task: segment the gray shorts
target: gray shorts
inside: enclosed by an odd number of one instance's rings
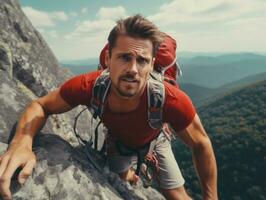
[[[160,187],[163,189],[171,189],[180,187],[184,185],[184,179],[179,168],[172,151],[171,146],[171,142],[167,139],[163,133],[161,133],[158,137],[154,148],[159,165],[159,175]],[[108,158],[109,162],[110,170],[116,173],[119,173],[124,172],[128,170],[136,164],[137,157],[135,156],[124,156],[116,154],[113,155]]]

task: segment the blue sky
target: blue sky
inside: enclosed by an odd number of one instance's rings
[[[33,24],[43,36],[59,60],[74,60],[98,57],[100,51],[106,41],[109,32],[114,25],[117,19],[140,13],[152,21],[162,30],[168,33],[176,39],[178,44],[178,51],[205,52],[266,52],[266,0],[145,0],[136,0],[132,1],[120,0],[70,0],[20,0],[21,5],[23,10]]]

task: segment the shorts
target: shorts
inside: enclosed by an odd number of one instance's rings
[[[156,142],[154,149],[158,161],[159,167],[159,174],[160,188],[165,189],[172,189],[177,188],[183,186],[185,182],[175,158],[171,148],[171,143],[162,132],[161,132],[159,136],[157,137]],[[124,172],[128,170],[135,165],[137,161],[137,157],[133,155],[134,156],[123,156],[117,153],[115,153],[108,157],[109,164],[110,170],[116,173],[119,173]]]

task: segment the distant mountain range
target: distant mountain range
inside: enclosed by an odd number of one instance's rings
[[[217,88],[210,88],[202,87],[197,85],[186,83],[181,83],[179,84],[180,88],[186,92],[190,97],[195,105],[199,107],[203,105],[214,101],[221,98],[226,95],[231,93],[239,89],[243,88],[247,86],[261,81],[266,80],[266,71],[265,73],[261,73],[249,76],[246,77],[241,79],[221,86]]]
[[[198,111],[207,132],[211,138],[216,156],[218,168],[218,183],[220,199],[233,200],[249,200],[251,199],[262,200],[266,199],[266,183],[265,179],[266,175],[266,112],[266,80],[258,83],[249,85],[207,105],[200,107]],[[189,188],[196,193],[200,193],[200,187],[193,169],[193,164],[191,161],[191,153],[185,146],[178,141],[175,141],[173,148],[180,167],[185,177],[187,186]],[[201,199],[199,196],[195,195],[194,199]]]
[[[207,57],[205,56],[201,56],[190,58],[180,58],[179,62],[182,68],[183,73],[183,77],[180,78],[179,82],[184,83],[190,83],[201,86],[209,88],[216,88],[221,86],[255,74],[266,72],[266,56],[248,53],[244,54],[232,54],[216,56],[211,56]]]
[[[64,66],[68,66],[70,65],[75,66],[79,66],[94,65],[92,64],[98,65],[98,58],[87,58],[89,59],[73,60],[64,60],[60,61],[61,65]]]
[[[64,64],[63,67],[67,68],[68,69],[73,72],[73,73],[77,75],[80,74],[92,71],[97,70],[98,66],[99,65],[95,64],[79,65],[65,64]],[[60,65],[62,66],[62,64]]]

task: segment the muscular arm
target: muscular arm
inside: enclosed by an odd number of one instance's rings
[[[23,113],[22,113],[18,123],[15,135],[10,145],[12,146],[13,144],[18,143],[26,143],[24,144],[28,146],[27,147],[31,148],[32,144],[32,140],[35,135],[38,131],[44,125],[48,115],[62,113],[72,109],[72,107],[62,99],[61,95],[60,97],[59,89],[56,89],[56,90],[52,92],[47,95],[33,101],[29,104]]]
[[[59,92],[59,88],[45,96],[31,102],[27,107],[23,113],[22,113],[18,123],[15,135],[10,144],[7,151],[0,157],[0,192],[3,199],[11,199],[10,184],[11,178],[18,167],[23,167],[19,174],[18,179],[19,183],[24,183],[25,181],[31,174],[36,162],[36,158],[34,153],[32,151],[32,145],[33,139],[35,135],[38,131],[44,125],[47,118],[49,114],[61,113],[70,110],[72,107],[62,99]]]
[[[196,115],[191,124],[184,130],[177,133],[178,137],[186,144],[191,148],[193,156],[193,162],[202,187],[203,197],[204,200],[214,200],[218,199],[217,192],[217,171],[216,162],[211,142],[204,129],[200,121],[198,115]]]

